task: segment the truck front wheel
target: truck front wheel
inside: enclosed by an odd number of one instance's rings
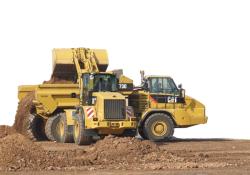
[[[73,129],[73,134],[75,143],[79,145],[88,145],[92,143],[92,136],[87,136],[85,130],[85,125],[84,118],[82,113],[78,114],[75,120],[75,121]]]
[[[154,113],[147,118],[144,124],[143,132],[148,139],[154,141],[161,141],[170,139],[173,135],[174,131],[174,124],[171,118],[167,115],[163,113]]]
[[[138,130],[139,135],[144,139],[147,139],[145,135],[142,127],[139,127]]]
[[[59,115],[58,114],[54,116],[49,118],[48,119],[45,126],[45,132],[48,139],[52,141],[56,141],[57,140],[56,127],[57,126],[60,119]]]

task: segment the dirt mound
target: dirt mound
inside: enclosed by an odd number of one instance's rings
[[[43,149],[37,142],[33,142],[20,134],[13,134],[0,139],[0,169],[7,171],[30,170],[52,170],[69,169],[73,167],[81,167],[81,169],[134,169],[135,167],[141,169],[150,168],[144,165],[155,160],[156,156],[159,156],[161,151],[157,145],[149,141],[143,141],[133,138],[122,138],[109,136],[104,139],[99,141],[86,150],[84,150],[80,147],[74,150],[56,150],[52,151]],[[136,164],[142,164],[139,166],[133,166]]]
[[[8,135],[12,134],[16,132],[15,129],[9,126],[5,125],[0,125],[0,138],[6,137]]]
[[[97,143],[93,145],[89,148],[89,154],[87,158],[88,158],[92,159],[95,163],[100,164],[110,164],[114,163],[117,164],[117,162],[122,162],[126,161],[126,163],[133,163],[134,161],[138,161],[142,160],[145,156],[147,154],[154,152],[158,152],[160,151],[158,146],[154,143],[150,141],[144,140],[146,141],[142,141],[138,139],[130,137],[116,137],[111,135],[106,137],[102,140],[97,141]]]
[[[82,160],[90,160],[93,165],[98,165],[102,168],[109,169],[123,169],[127,170],[132,169],[160,169],[164,167],[169,167],[164,164],[172,162],[183,161],[183,159],[172,153],[165,150],[160,149],[160,148],[156,143],[146,140],[140,140],[133,137],[120,137],[108,136],[101,140],[100,140],[95,144],[90,147],[86,154],[81,157]],[[157,162],[156,164],[153,162]]]
[[[73,166],[79,166],[90,165],[90,162],[86,161],[79,160],[73,159],[79,154],[83,155],[86,151],[76,150],[72,150],[74,151],[68,150],[67,152],[61,151],[49,151],[45,150],[40,146],[20,134],[15,134],[4,137],[6,138],[0,139],[0,170],[10,171],[25,170],[45,170],[60,169]]]
[[[33,171],[40,170],[95,170],[99,169],[114,170],[140,170],[181,169],[217,167],[225,167],[230,166],[224,162],[215,162],[218,160],[207,161],[211,158],[208,155],[184,150],[179,150],[175,152],[167,151],[160,146],[150,141],[143,141],[135,138],[125,137],[124,138],[111,136],[106,137],[87,148],[70,144],[65,144],[46,142],[35,142],[31,141],[22,135],[20,134],[13,134],[0,139],[0,171],[24,171],[29,170]],[[41,145],[45,145],[47,147],[42,147]],[[67,149],[62,149],[62,147],[66,147]],[[73,148],[75,149],[68,149],[68,147]]]
[[[13,127],[16,131],[22,134],[27,135],[27,131],[28,127],[27,125],[29,118],[28,119],[29,114],[33,107],[34,92],[29,92],[23,99],[19,101],[18,108],[16,113],[15,120]]]
[[[37,146],[23,136],[19,134],[13,134],[1,139],[0,148],[0,158],[1,156],[0,163],[0,167],[4,167],[4,169],[9,170],[15,170],[25,168],[33,168],[44,162],[38,161],[36,160],[41,158],[43,155],[43,151]]]

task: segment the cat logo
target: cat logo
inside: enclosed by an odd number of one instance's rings
[[[167,102],[170,103],[176,103],[177,101],[177,97],[169,96],[167,98]]]

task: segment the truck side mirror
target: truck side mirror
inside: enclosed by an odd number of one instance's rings
[[[179,84],[178,87],[180,89],[182,89],[182,84]]]
[[[181,93],[181,97],[185,98],[185,89],[181,89],[180,91]]]
[[[182,88],[182,84],[179,84],[178,87],[180,95],[179,93],[179,95],[184,98],[185,98],[185,89]]]
[[[149,87],[147,81],[143,83],[143,86],[142,86],[145,91],[149,91]]]

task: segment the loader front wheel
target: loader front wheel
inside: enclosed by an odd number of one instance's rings
[[[78,114],[75,120],[74,126],[73,129],[73,134],[75,143],[79,145],[88,145],[92,143],[92,136],[87,136],[85,130],[85,126],[84,117],[82,113]]]
[[[146,136],[149,140],[155,141],[159,141],[168,140],[173,136],[174,130],[174,124],[171,118],[167,115],[163,113],[155,113],[148,117],[144,124],[144,132]]]

